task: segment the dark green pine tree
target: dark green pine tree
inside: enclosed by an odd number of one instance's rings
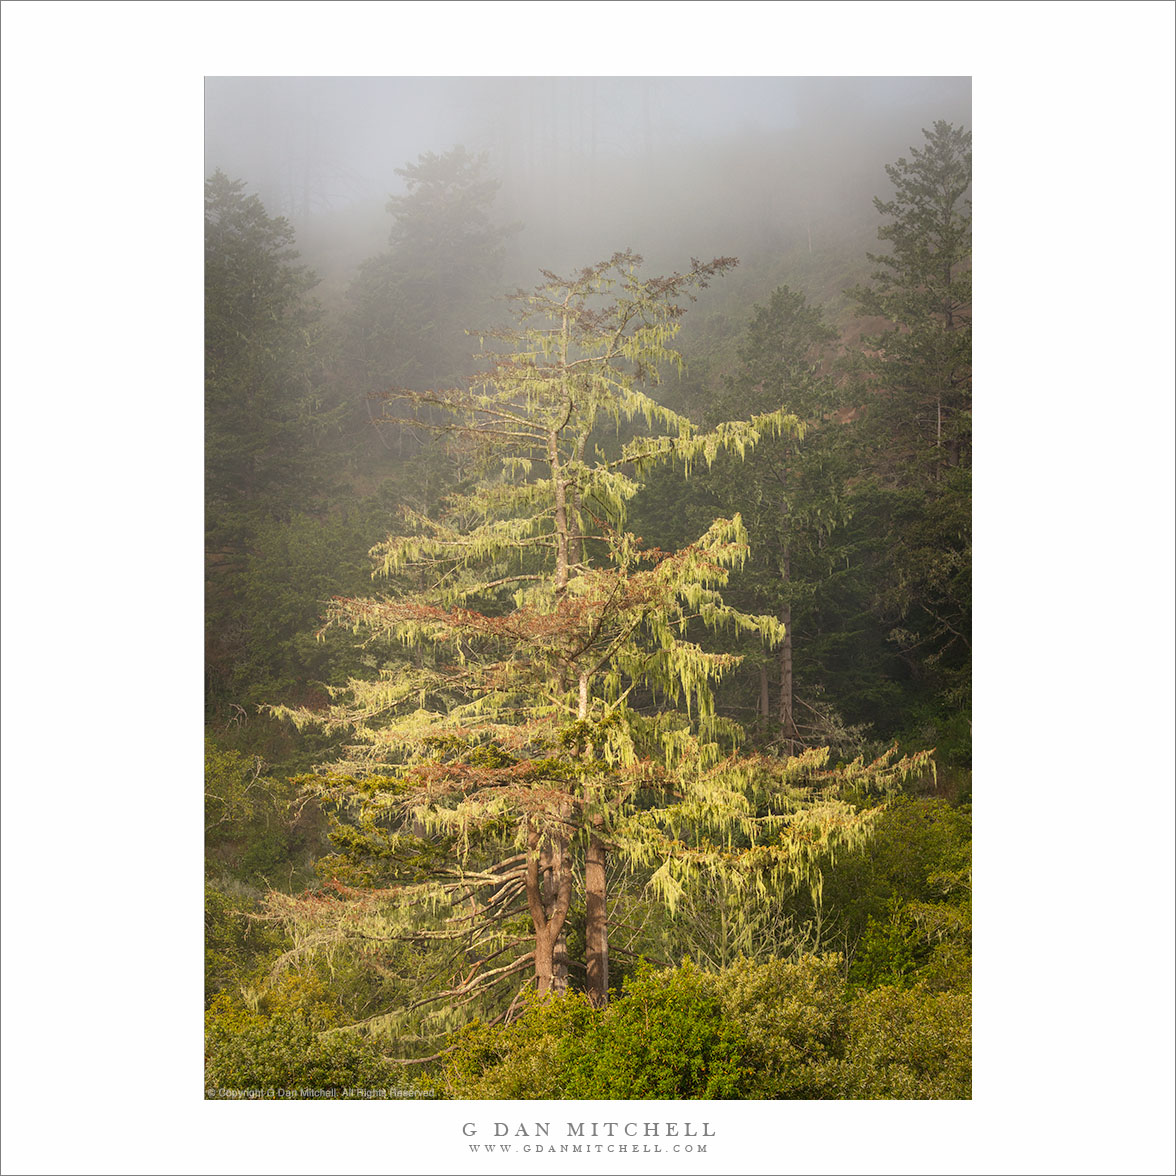
[[[318,281],[312,272],[297,263],[293,229],[284,218],[269,217],[259,197],[245,193],[245,184],[217,172],[205,184],[205,400],[206,492],[210,518],[281,515],[312,503],[322,488],[326,463],[316,457],[316,446],[330,422],[322,410],[316,348],[320,340],[322,318],[308,295]]]
[[[739,512],[747,525],[752,555],[746,567],[733,578],[732,590],[742,607],[771,612],[781,620],[786,634],[771,656],[749,649],[745,660],[758,674],[757,710],[762,725],[793,754],[803,745],[828,741],[831,731],[813,692],[823,684],[813,643],[819,638],[822,592],[837,568],[833,537],[847,517],[845,438],[835,416],[842,399],[831,370],[832,348],[838,333],[824,322],[821,309],[808,305],[803,295],[784,286],[774,291],[767,306],[758,306],[738,351],[739,363],[713,410],[720,417],[740,412],[758,414],[781,409],[804,421],[804,430],[767,439],[740,463],[720,458],[705,480],[726,510]],[[799,648],[809,687],[803,716],[798,715],[794,664]]]
[[[966,755],[970,690],[971,495],[971,134],[939,121],[925,135],[926,145],[886,169],[895,191],[891,200],[875,200],[879,213],[889,219],[878,235],[891,246],[890,253],[870,256],[876,266],[871,285],[853,290],[861,314],[888,319],[890,327],[866,341],[870,351],[862,362],[867,386],[866,411],[859,425],[861,473],[853,497],[857,524],[873,549],[874,614],[886,628],[924,713],[916,738],[950,738],[960,758]]]
[[[338,411],[325,404],[321,366],[321,317],[309,296],[317,278],[297,261],[293,229],[285,219],[270,217],[260,199],[218,170],[205,184],[205,475],[208,666],[210,697],[222,695],[239,667],[248,663],[268,637],[257,631],[257,609],[249,604],[250,568],[263,538],[302,512],[320,509],[330,483],[331,455],[328,441],[338,425]]]
[[[876,209],[890,221],[878,230],[879,239],[890,244],[890,253],[868,255],[875,268],[870,285],[853,290],[859,313],[888,320],[892,326],[866,341],[873,352],[866,366],[876,385],[869,412],[892,478],[901,484],[942,479],[942,469],[967,463],[970,454],[971,370],[971,133],[941,121],[925,134],[927,146],[885,168],[895,190],[892,200],[875,199]]]

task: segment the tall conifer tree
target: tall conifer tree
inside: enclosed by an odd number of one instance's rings
[[[717,520],[695,543],[674,554],[648,549],[624,529],[626,504],[638,490],[640,471],[661,460],[712,461],[720,451],[744,454],[766,437],[803,429],[800,420],[780,409],[702,432],[649,395],[663,366],[681,362],[671,346],[687,298],[735,262],[722,258],[667,277],[641,278],[638,257],[626,252],[565,278],[545,272],[540,287],[515,296],[516,326],[497,333],[484,375],[469,389],[403,394],[402,402],[443,412],[443,430],[476,479],[473,490],[451,497],[441,519],[406,514],[404,528],[372,551],[395,590],[380,598],[334,600],[328,620],[373,641],[394,640],[416,650],[416,663],[348,684],[327,713],[282,712],[351,736],[348,750],[320,788],[351,819],[344,840],[359,857],[395,854],[425,838],[444,839],[450,859],[430,882],[398,892],[397,901],[428,896],[451,904],[447,932],[466,943],[471,974],[444,995],[463,1000],[532,965],[540,995],[566,988],[565,926],[576,877],[582,874],[587,918],[587,989],[594,1002],[604,1003],[608,989],[606,856],[614,852],[651,870],[650,886],[672,905],[694,873],[718,870],[742,887],[818,881],[821,854],[864,835],[869,818],[839,800],[822,751],[784,763],[736,756],[737,728],[716,716],[710,688],[739,658],[703,650],[694,639],[696,624],[780,641],[779,619],[741,613],[721,597],[730,570],[747,556],[740,518]],[[852,765],[849,776],[881,782],[919,766],[905,760],[899,765]],[[652,432],[612,443],[600,426],[639,420]],[[514,911],[529,917],[531,950],[519,956]]]
[[[876,210],[887,219],[877,233],[890,247],[889,253],[870,256],[876,267],[870,286],[855,289],[860,313],[888,319],[890,327],[866,341],[872,347],[865,360],[869,389],[866,412],[858,427],[863,477],[854,490],[859,524],[874,536],[877,591],[874,609],[906,663],[917,688],[936,691],[939,714],[958,731],[970,697],[971,463],[971,133],[941,120],[925,133],[925,145],[885,169],[894,189],[890,200],[875,199]]]
[[[767,305],[757,307],[739,350],[739,363],[717,408],[729,414],[739,405],[744,413],[784,408],[806,423],[804,434],[786,433],[759,446],[747,460],[747,468],[730,461],[720,462],[708,482],[719,500],[745,517],[752,540],[752,562],[741,578],[741,587],[763,606],[773,606],[785,632],[771,667],[767,658],[756,658],[760,674],[759,714],[791,754],[813,739],[804,738],[797,715],[793,675],[794,647],[793,616],[811,612],[812,600],[831,571],[830,536],[847,516],[839,431],[834,415],[840,405],[838,389],[827,368],[836,331],[825,324],[820,308],[808,305],[803,295],[784,286],[774,291]],[[770,698],[769,677],[777,679],[775,699]]]
[[[337,433],[341,414],[325,389],[322,368],[322,317],[310,294],[318,278],[298,261],[293,228],[284,218],[270,217],[258,196],[246,194],[245,184],[218,171],[205,181],[205,507],[208,598],[206,611],[208,698],[210,709],[248,688],[242,668],[273,657],[274,629],[259,617],[253,575],[261,547],[299,512],[321,509],[333,482],[330,439]]]
[[[890,244],[889,253],[868,255],[875,267],[871,285],[853,290],[860,313],[889,320],[891,327],[866,341],[874,350],[869,366],[877,382],[878,395],[871,404],[871,414],[885,436],[895,474],[905,478],[916,471],[934,482],[944,466],[957,466],[969,457],[971,405],[971,133],[940,120],[925,135],[926,145],[885,168],[894,188],[891,200],[874,199],[878,213],[889,220],[877,230],[879,239]]]

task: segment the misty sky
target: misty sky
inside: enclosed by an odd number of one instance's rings
[[[659,144],[685,148],[751,132],[769,132],[819,118],[910,116],[914,125],[931,110],[955,119],[970,112],[970,78],[553,78],[211,77],[206,80],[206,172],[220,168],[255,185],[264,196],[286,199],[310,166],[317,200],[332,206],[385,195],[401,186],[393,170],[427,150],[440,153],[461,142],[473,149],[499,149],[525,136],[524,120],[540,123],[544,132],[570,133],[569,119],[595,113],[596,151],[620,156],[640,147],[651,134]]]
[[[501,185],[500,214],[524,224],[519,273],[531,274],[534,265],[586,265],[620,248],[635,248],[660,265],[680,265],[692,254],[754,253],[760,241],[779,247],[781,233],[820,238],[821,219],[855,210],[873,224],[872,195],[885,193],[884,164],[922,141],[921,129],[940,118],[971,125],[970,77],[208,77],[205,86],[205,171],[222,170],[260,194],[269,211],[292,219],[304,256],[328,278],[341,281],[359,261],[384,247],[389,224],[383,202],[404,187],[395,170],[426,152],[441,154],[458,144],[485,154]]]

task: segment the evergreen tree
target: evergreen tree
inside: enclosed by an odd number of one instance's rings
[[[853,290],[861,314],[887,319],[894,325],[866,342],[876,353],[867,366],[878,384],[869,411],[886,443],[891,474],[903,482],[913,473],[933,482],[944,468],[967,462],[970,448],[971,372],[971,133],[941,121],[924,133],[928,144],[885,168],[895,190],[891,200],[875,199],[876,210],[890,221],[878,230],[879,239],[890,243],[890,253],[867,255],[876,266],[871,285]]]
[[[470,376],[473,348],[463,334],[466,326],[487,320],[498,294],[506,243],[519,226],[496,224],[491,214],[499,183],[489,173],[485,156],[474,156],[459,146],[440,156],[428,152],[395,172],[405,180],[406,193],[388,198],[387,210],[393,217],[387,250],[363,263],[349,289],[343,322],[346,344],[345,373],[360,421],[369,423],[369,401],[394,386],[421,390],[459,384]],[[416,432],[410,424],[381,427],[378,434],[400,462],[420,452]]]
[[[329,437],[337,427],[338,413],[326,403],[321,372],[321,317],[309,297],[316,276],[297,263],[293,229],[286,220],[269,216],[258,196],[246,195],[244,182],[231,180],[218,170],[205,184],[205,362],[206,560],[208,591],[206,617],[209,700],[223,696],[243,665],[269,654],[262,648],[273,636],[258,626],[257,610],[247,602],[250,566],[262,537],[302,512],[321,509],[330,481]]]
[[[247,195],[243,181],[232,181],[219,170],[205,184],[205,349],[206,495],[210,511],[266,517],[287,513],[310,504],[321,485],[322,468],[315,460],[316,431],[326,426],[317,397],[316,345],[321,328],[318,310],[306,297],[318,282],[312,272],[297,264],[293,229],[285,219],[269,217],[259,197]]]
[[[706,480],[727,510],[738,510],[748,527],[753,557],[735,584],[754,601],[755,609],[771,609],[785,628],[773,665],[764,657],[753,658],[759,673],[758,714],[790,753],[829,736],[826,723],[814,730],[812,702],[804,723],[797,716],[793,669],[798,630],[813,642],[820,626],[820,598],[838,563],[831,539],[848,516],[843,436],[835,417],[843,398],[828,368],[837,331],[825,324],[821,309],[808,305],[803,295],[784,286],[774,291],[767,306],[758,306],[738,351],[739,364],[716,408],[719,413],[763,412],[782,407],[806,423],[804,433],[786,433],[765,442],[742,463],[719,461]],[[810,658],[810,686],[817,687],[814,661]],[[775,701],[771,698],[770,680],[777,680]]]
[[[890,220],[877,231],[892,246],[889,254],[869,256],[877,266],[871,286],[853,290],[861,313],[886,318],[894,325],[866,343],[873,349],[863,362],[870,386],[865,415],[858,427],[862,473],[853,493],[857,524],[874,554],[874,610],[901,655],[916,689],[933,695],[936,715],[917,737],[938,738],[948,724],[956,755],[966,756],[967,737],[952,717],[966,714],[970,697],[971,459],[971,134],[939,121],[925,134],[926,146],[885,169],[895,188],[891,201],[875,200],[879,213]]]
[[[918,767],[911,761],[830,776],[821,751],[787,762],[733,758],[737,730],[715,714],[711,687],[739,658],[705,651],[690,637],[694,623],[778,642],[780,621],[734,610],[721,597],[730,569],[747,556],[741,520],[717,520],[695,543],[674,554],[647,550],[623,526],[641,471],[660,461],[712,462],[720,452],[746,453],[768,436],[801,429],[801,421],[781,409],[701,432],[643,391],[677,355],[670,347],[690,292],[734,263],[724,258],[669,277],[642,279],[630,253],[566,277],[548,273],[536,291],[516,295],[517,326],[496,333],[487,371],[466,391],[403,393],[401,403],[445,413],[444,429],[477,482],[468,493],[452,495],[440,520],[406,513],[407,529],[373,551],[398,590],[388,597],[334,600],[328,623],[352,628],[369,642],[394,641],[415,650],[415,663],[351,682],[327,713],[280,710],[297,721],[352,735],[348,752],[322,780],[320,791],[345,817],[337,839],[354,858],[375,862],[431,854],[432,881],[387,895],[364,933],[374,941],[410,933],[388,905],[445,900],[451,913],[441,931],[466,943],[469,976],[443,995],[465,1000],[532,965],[540,994],[567,987],[563,938],[577,870],[585,879],[587,992],[599,1004],[608,994],[606,853],[650,869],[650,886],[672,905],[692,876],[718,870],[740,887],[817,881],[822,853],[863,836],[870,820],[835,797],[838,782],[891,779]],[[607,450],[597,427],[639,418],[663,430]],[[531,951],[519,957],[519,910],[529,918]]]

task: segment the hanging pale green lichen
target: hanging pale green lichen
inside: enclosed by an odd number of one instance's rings
[[[552,878],[595,837],[636,866],[650,868],[649,889],[673,910],[691,882],[705,875],[724,879],[735,894],[805,884],[819,894],[821,861],[866,837],[873,818],[836,797],[843,786],[880,788],[921,766],[912,761],[852,765],[839,775],[827,769],[827,750],[784,760],[738,758],[739,727],[715,712],[712,687],[740,658],[703,649],[691,636],[698,629],[755,634],[770,648],[785,637],[778,618],[741,613],[722,599],[729,574],[747,558],[747,535],[740,516],[716,520],[695,543],[673,554],[645,550],[623,525],[642,473],[658,462],[713,462],[721,451],[742,457],[765,437],[804,434],[803,422],[782,410],[702,432],[639,388],[656,382],[659,363],[681,364],[670,345],[678,330],[679,298],[731,264],[724,259],[668,279],[638,280],[635,257],[623,254],[564,280],[553,276],[519,303],[521,321],[514,331],[487,333],[512,349],[484,356],[491,370],[468,392],[404,393],[402,399],[446,414],[438,430],[459,441],[481,477],[477,490],[451,496],[440,519],[404,511],[401,530],[372,549],[376,575],[391,581],[387,597],[331,601],[326,624],[411,651],[412,661],[330,691],[331,705],[323,713],[274,708],[274,713],[351,737],[321,794],[347,821],[344,849],[387,862],[432,839],[446,848],[445,880],[425,878],[360,903],[354,922],[333,906],[317,907],[295,950],[366,935],[374,942],[412,933],[412,918],[430,911],[429,938],[522,953],[514,919],[525,918],[526,872],[540,864]],[[599,424],[638,421],[664,432],[627,441],[613,459],[588,444]],[[338,784],[340,771],[357,781],[350,794]]]

